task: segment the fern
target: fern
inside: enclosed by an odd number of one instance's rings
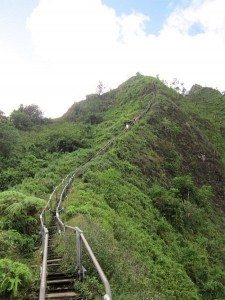
[[[32,279],[32,275],[28,267],[25,265],[21,263],[7,259],[1,259],[0,262],[0,295],[3,295],[8,293],[13,295],[15,297],[17,296],[19,291],[26,287],[27,285],[31,283]]]
[[[24,204],[21,202],[17,202],[13,203],[6,208],[5,211],[8,216],[17,216],[22,214],[24,210]]]

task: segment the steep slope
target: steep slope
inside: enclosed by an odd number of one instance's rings
[[[86,103],[82,114],[97,112],[104,120],[99,124],[93,125],[98,133],[96,143],[103,142],[104,138],[118,134],[112,147],[89,165],[77,179],[65,204],[64,217],[69,224],[79,226],[84,229],[113,286],[114,295],[116,299],[194,299],[221,299],[225,298],[224,265],[223,253],[225,240],[224,229],[224,216],[219,209],[224,209],[224,175],[221,157],[216,148],[206,137],[186,111],[181,108],[182,97],[156,80],[148,77],[136,76],[112,92],[113,104],[105,106],[104,113],[98,109],[93,112],[94,100],[91,107]],[[152,89],[153,81],[157,86],[157,96],[150,110],[127,132],[120,134],[124,120],[135,118],[153,98]],[[111,97],[102,95],[101,99],[102,103]]]
[[[138,75],[130,79],[114,90],[102,95],[92,95],[82,102],[74,104],[63,117],[50,124],[39,127],[32,131],[20,133],[19,155],[8,160],[0,174],[2,179],[2,190],[9,188],[23,193],[46,199],[54,187],[70,171],[83,164],[92,157],[96,157],[76,178],[65,202],[62,217],[68,224],[80,227],[84,232],[111,284],[114,299],[225,299],[225,272],[224,247],[225,243],[224,224],[224,180],[223,123],[224,107],[223,96],[210,89],[204,90],[200,87],[184,97],[162,84],[158,79]],[[79,288],[81,293],[89,299],[99,299],[101,287],[88,259],[84,255],[84,267],[88,270],[85,282]],[[65,255],[67,263],[61,266],[62,270],[70,271],[74,264],[70,243],[66,245],[67,254],[63,254],[63,244],[59,242],[58,251],[59,256]],[[102,152],[98,152],[109,140],[113,142]],[[129,120],[132,125],[129,130],[125,130],[125,124]],[[213,122],[213,115],[218,113],[218,117]],[[14,258],[9,251],[6,257]],[[17,255],[16,259],[26,261]],[[29,257],[28,265],[33,258]],[[0,220],[4,224],[5,218]]]
[[[187,96],[181,102],[182,107],[191,115],[193,120],[201,130],[205,133],[208,138],[214,145],[220,153],[224,163],[225,155],[225,95],[223,95],[217,90],[210,88],[198,86],[194,85]]]

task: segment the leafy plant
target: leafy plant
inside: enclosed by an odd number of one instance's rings
[[[2,295],[6,294],[10,294],[14,296],[15,297],[17,296],[19,291],[28,286],[32,281],[32,274],[28,267],[24,264],[10,260],[11,259],[0,259],[0,294]]]
[[[14,229],[24,234],[33,234],[36,232],[39,225],[38,222],[38,214],[45,203],[45,201],[41,199],[34,197],[25,195],[19,192],[13,191],[8,191],[0,193],[0,207],[1,211],[0,215],[2,218],[2,227],[5,229]]]

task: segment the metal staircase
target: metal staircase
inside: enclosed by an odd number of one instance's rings
[[[56,300],[56,299],[67,300],[83,300],[82,296],[79,292],[75,290],[75,282],[84,280],[84,274],[86,270],[82,264],[82,249],[86,250],[94,265],[105,288],[105,295],[103,296],[103,300],[112,300],[111,291],[109,283],[95,256],[82,231],[76,227],[71,227],[63,223],[59,215],[61,204],[66,195],[74,177],[78,173],[78,169],[73,173],[68,175],[54,190],[40,216],[41,224],[42,246],[42,255],[41,278],[39,297],[39,300],[51,299]],[[75,236],[76,244],[76,248],[74,248],[74,256],[76,256],[76,265],[73,274],[69,273],[63,273],[60,269],[60,263],[62,260],[55,251],[53,242],[54,236],[59,233],[65,238],[66,231],[70,231]]]
[[[92,262],[98,274],[105,289],[103,300],[112,300],[111,289],[108,281],[100,265],[82,231],[77,227],[72,227],[64,224],[60,217],[63,201],[67,195],[75,176],[79,176],[89,165],[94,160],[100,155],[104,153],[114,142],[118,137],[126,132],[127,128],[126,127],[121,130],[120,134],[111,138],[96,154],[80,167],[66,176],[58,186],[56,186],[40,216],[41,224],[42,246],[42,255],[41,278],[39,296],[39,300],[51,299],[76,300],[83,300],[82,296],[74,288],[75,282],[85,280],[85,269],[82,263],[82,251],[85,250]],[[69,230],[74,235],[76,242],[76,246],[74,250],[74,254],[76,257],[76,264],[73,274],[66,274],[61,272],[59,268],[62,258],[57,256],[57,255],[54,251],[54,246],[52,242],[54,235],[59,233],[65,238],[66,234]],[[156,96],[157,90],[156,85],[154,82],[150,89],[154,99],[150,99],[146,108],[137,116],[131,121],[131,125],[135,125],[152,107],[156,102]]]
[[[47,266],[46,290],[45,299],[61,299],[68,300],[66,299],[83,300],[79,293],[74,290],[74,284],[77,279],[75,274],[71,274],[63,273],[60,269],[60,263],[63,259],[57,255],[54,250],[54,246],[53,241],[54,235],[57,234],[57,227],[55,222],[51,222],[53,223],[48,227],[49,229],[48,251]],[[53,220],[55,219],[53,216]]]

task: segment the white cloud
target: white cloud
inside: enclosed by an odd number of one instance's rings
[[[174,69],[176,70],[177,76],[181,76],[189,85],[197,81],[203,84],[209,85],[223,89],[225,88],[224,80],[223,80],[225,73],[225,60],[224,56],[225,46],[225,1],[221,0],[204,0],[206,1],[195,0],[190,6],[185,9],[179,9],[173,12],[165,24],[161,32],[160,36],[163,37],[167,36],[174,45],[174,51],[170,48],[170,54],[174,63]],[[194,24],[199,24],[203,31],[193,36],[189,35],[189,30]],[[176,63],[176,57],[177,59],[179,63]],[[182,67],[184,65],[184,70]]]
[[[7,107],[15,108],[18,103],[37,103],[49,115],[54,116],[61,115],[75,101],[82,99],[87,94],[95,91],[98,81],[101,80],[110,87],[114,87],[138,71],[144,74],[151,75],[160,74],[161,78],[170,79],[177,77],[186,83],[188,87],[195,82],[218,87],[224,90],[225,64],[224,56],[225,50],[225,0],[193,0],[191,4],[185,8],[176,8],[164,24],[158,35],[148,34],[145,28],[146,22],[151,21],[150,17],[134,12],[129,15],[118,16],[114,9],[108,7],[99,0],[41,0],[27,21],[27,26],[32,38],[33,46],[36,57],[31,62],[8,49],[0,48],[0,63],[4,67],[0,69],[0,77],[3,83],[0,93],[0,99],[6,99],[5,109],[0,101],[0,109],[7,111]],[[202,32],[193,36],[188,33],[194,24],[201,26]],[[13,98],[16,102],[12,106],[8,105]]]

